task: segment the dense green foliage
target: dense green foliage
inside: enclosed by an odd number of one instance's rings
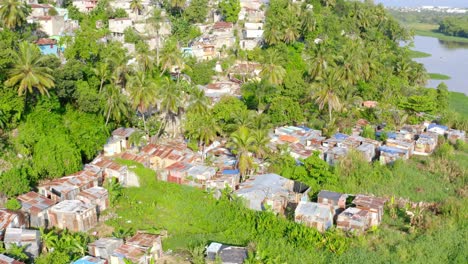
[[[468,17],[466,16],[460,16],[458,17],[446,17],[439,22],[439,32],[443,33],[447,35],[468,38]]]

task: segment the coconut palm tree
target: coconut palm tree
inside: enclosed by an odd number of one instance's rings
[[[25,1],[13,0],[2,0],[0,4],[0,19],[5,27],[9,29],[14,29],[21,26],[26,23],[26,19],[30,12],[27,6]]]
[[[308,73],[310,77],[314,80],[319,80],[322,78],[330,64],[334,61],[329,57],[328,52],[322,45],[318,45],[318,47],[316,50],[315,54],[310,57],[307,59],[308,69]]]
[[[283,40],[287,43],[292,43],[296,41],[299,37],[300,33],[300,22],[298,18],[295,13],[289,13],[289,14],[283,22],[284,28],[284,33]]]
[[[50,68],[41,66],[46,57],[42,56],[37,46],[27,42],[22,42],[19,46],[19,50],[12,54],[14,63],[12,68],[8,73],[9,78],[5,81],[5,85],[11,87],[18,86],[18,94],[21,96],[28,92],[32,93],[34,88],[38,90],[42,94],[48,94],[48,89],[54,87],[54,79],[50,72],[52,71]]]
[[[276,27],[277,23],[271,22],[266,24],[264,34],[265,41],[270,45],[274,45],[280,43],[283,38],[283,34],[277,26]]]
[[[109,68],[109,64],[106,62],[102,62],[97,64],[97,67],[93,68],[93,72],[96,77],[99,78],[100,82],[99,94],[101,92],[105,82],[111,79],[111,73]]]
[[[157,8],[155,8],[152,15],[147,19],[147,23],[149,28],[149,31],[153,33],[154,32],[156,36],[157,45],[156,46],[156,66],[159,67],[160,61],[160,35],[161,23],[163,20],[162,13],[161,15],[161,10]]]
[[[145,116],[148,110],[151,106],[156,104],[158,89],[154,81],[147,77],[145,72],[141,71],[137,71],[133,76],[127,77],[128,80],[126,88],[129,94],[130,100],[132,107],[138,111],[141,115],[143,119],[144,128],[146,133],[148,133]]]
[[[270,141],[270,137],[268,136],[268,132],[267,130],[257,129],[252,132],[252,136],[253,140],[252,149],[253,152],[257,158],[265,158],[265,156],[269,153],[269,149],[267,145]]]
[[[254,165],[251,155],[250,151],[253,147],[254,139],[250,131],[247,127],[241,126],[237,131],[231,134],[228,145],[231,149],[233,153],[237,156],[237,166],[242,176],[245,176],[249,170],[253,169]]]
[[[184,66],[184,63],[181,51],[179,49],[176,42],[172,40],[173,41],[170,41],[166,42],[162,51],[161,60],[161,67],[162,71],[160,76],[162,76],[164,72],[170,71],[173,67],[177,68],[177,72],[181,72]]]
[[[320,110],[323,110],[324,106],[328,104],[328,107],[330,122],[332,121],[332,111],[341,109],[341,104],[340,99],[338,95],[340,90],[339,90],[342,86],[337,71],[328,71],[323,80],[319,84],[319,91],[314,94],[315,100],[318,105]]]
[[[122,121],[123,118],[128,115],[128,98],[122,94],[119,87],[113,84],[109,84],[104,87],[104,96],[105,100],[104,109],[103,108],[106,118],[106,126],[112,116],[113,121],[114,120],[118,122]]]
[[[202,90],[197,88],[197,87],[193,87],[190,89],[190,93],[188,105],[188,111],[200,114],[204,114],[207,113],[208,107],[208,106],[210,102],[209,98],[205,96],[205,92]]]
[[[202,151],[204,152],[204,148],[216,139],[221,130],[216,120],[212,114],[189,114],[185,122],[185,128],[188,138],[193,139],[198,141]]]
[[[44,228],[40,228],[41,238],[41,239],[43,243],[43,250],[44,252],[48,252],[52,250],[57,246],[58,236],[54,231],[55,230],[51,230],[48,232],[45,231]]]
[[[281,65],[283,61],[277,51],[273,49],[268,49],[265,56],[263,58],[263,68],[260,74],[261,78],[267,81],[272,84],[277,85],[281,84],[286,74],[286,71]]]
[[[161,126],[161,131],[162,127],[167,127],[167,124],[171,123],[173,130],[173,136],[177,135],[176,134],[176,128],[178,123],[182,108],[183,104],[183,96],[181,88],[177,85],[172,82],[169,78],[165,78],[159,92],[160,106],[160,110],[163,116],[164,120],[164,126]],[[159,130],[158,134],[161,132]]]
[[[143,6],[141,0],[131,0],[130,5],[130,9],[135,13],[138,15],[140,15],[142,10],[143,10]]]

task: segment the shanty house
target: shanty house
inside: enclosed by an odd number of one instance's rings
[[[6,229],[9,228],[24,228],[28,226],[25,218],[22,214],[6,209],[0,209],[0,239],[1,241],[3,237]]]
[[[415,144],[415,148],[414,153],[416,155],[424,155],[426,156],[432,153],[435,149],[437,145],[436,140],[435,140],[431,137],[420,135],[418,139]]]
[[[447,132],[447,139],[453,144],[455,144],[457,140],[465,141],[466,134],[465,131],[457,130],[453,129],[449,129]]]
[[[359,151],[368,162],[371,162],[376,156],[376,150],[374,145],[366,143],[363,143],[363,144],[358,147],[357,146],[357,151]]]
[[[104,155],[106,156],[110,156],[121,153],[122,152],[127,149],[131,149],[131,145],[129,141],[130,136],[135,132],[136,132],[136,129],[132,128],[125,128],[122,127],[118,128],[112,132],[112,136],[104,146]]]
[[[4,241],[5,248],[8,250],[14,245],[21,247],[26,246],[24,251],[30,258],[34,258],[38,257],[41,251],[41,238],[39,230],[33,230],[18,228],[7,228],[5,232]]]
[[[46,38],[40,38],[35,42],[38,47],[43,55],[58,55],[59,51],[59,47],[57,41],[58,40]]]
[[[232,264],[242,264],[248,256],[248,252],[247,248],[243,247],[239,247],[221,244],[216,242],[212,242],[206,249],[207,260],[211,262],[215,261],[220,258],[221,263]]]
[[[338,215],[337,220],[337,228],[342,230],[351,232],[362,233],[368,229],[370,221],[370,212],[368,211],[353,207],[350,207]]]
[[[88,204],[96,206],[97,212],[98,215],[109,207],[109,201],[108,192],[105,188],[101,187],[93,187],[80,192],[77,196],[77,200],[81,200],[84,204]]]
[[[334,147],[332,148],[327,150],[327,151],[325,154],[326,160],[328,164],[333,165],[337,164],[338,163],[340,159],[344,158],[347,154],[348,153],[348,149],[343,147]]]
[[[1,254],[0,255],[0,264],[24,264],[24,262],[19,261],[12,258],[8,256]]]
[[[384,207],[386,200],[385,198],[381,198],[377,197],[362,195],[357,195],[353,202],[356,206],[356,208],[368,211],[369,213],[370,218],[369,225],[372,226],[376,226],[380,224],[381,223],[384,211]]]
[[[75,264],[107,264],[107,261],[103,259],[98,258],[90,256],[83,256],[83,257],[79,259],[72,263]]]
[[[325,190],[321,190],[323,191],[320,191],[317,198],[317,202],[321,204],[323,204],[331,206],[335,209],[336,213],[338,213],[346,209],[346,201],[348,197],[348,195],[347,194],[343,194],[336,192],[329,191]]]
[[[133,262],[131,263],[142,264],[147,264],[152,259],[156,260],[162,257],[162,247],[160,235],[156,235],[138,232],[135,236],[127,240],[127,242],[116,249],[114,251],[110,257],[110,264],[123,264],[125,258]]]
[[[325,204],[315,203],[313,202],[301,201],[296,208],[295,213],[295,222],[302,223],[307,226],[316,228],[319,232],[324,232],[328,229],[333,225],[334,210],[332,206]]]
[[[55,202],[35,192],[31,192],[18,196],[17,198],[21,203],[21,210],[29,215],[29,221],[30,227],[41,228],[46,228],[48,224],[48,217],[47,212],[48,208],[49,208],[55,204]]]
[[[444,135],[448,130],[449,128],[446,126],[441,125],[433,123],[431,124],[429,124],[427,130],[429,132],[434,132],[440,135]]]
[[[398,159],[402,159],[404,160],[408,159],[408,155],[407,153],[408,151],[403,149],[387,146],[385,145],[379,148],[380,152],[380,163],[383,164],[390,164],[394,162]]]
[[[293,193],[294,181],[285,178],[276,174],[264,174],[262,175],[257,175],[240,184],[239,190],[235,191],[236,195],[244,199],[248,208],[259,211],[266,210],[269,208],[274,212],[283,214],[288,202],[295,194]]]
[[[193,166],[187,171],[188,177],[191,177],[198,182],[204,183],[208,180],[212,179],[215,175],[216,174],[216,170],[215,168],[201,165],[197,165]]]
[[[78,200],[65,200],[51,207],[48,211],[50,225],[62,229],[68,229],[75,232],[84,232],[90,229],[96,225],[98,220],[97,217],[96,205],[86,204]]]
[[[129,170],[127,166],[118,164],[118,163],[108,158],[102,157],[97,157],[91,164],[91,165],[101,169],[103,172],[103,177],[106,179],[116,178],[119,183],[125,187],[132,186],[139,187],[139,179],[137,175],[133,172]]]
[[[88,245],[88,253],[92,256],[103,259],[108,260],[110,260],[110,257],[114,250],[118,248],[123,245],[123,240],[118,238],[110,237],[106,237],[108,238],[101,238],[89,244]]]
[[[413,140],[405,140],[391,139],[387,139],[386,141],[386,145],[390,147],[393,147],[405,150],[407,155],[407,158],[411,157],[413,154],[415,145],[415,141]]]
[[[223,170],[220,174],[212,179],[206,181],[206,189],[217,190],[223,190],[227,187],[231,189],[232,190],[236,190],[240,182],[240,175],[239,170]]]
[[[124,41],[124,32],[127,28],[131,28],[133,26],[133,22],[132,19],[128,18],[115,18],[113,19],[109,19],[108,23],[109,25],[109,30],[115,40],[122,42]]]
[[[40,185],[38,188],[38,193],[56,202],[67,200],[74,200],[77,196],[80,191],[96,186],[98,186],[98,179],[96,178],[88,177],[84,175],[78,176],[69,176],[56,179]]]

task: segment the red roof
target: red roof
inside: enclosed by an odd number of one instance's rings
[[[279,140],[286,142],[294,143],[298,141],[298,139],[296,137],[288,135],[281,135],[279,138]]]
[[[233,24],[229,22],[219,21],[214,24],[213,29],[229,29],[233,27]]]

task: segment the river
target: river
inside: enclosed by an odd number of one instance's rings
[[[429,73],[438,73],[450,76],[451,80],[444,80],[450,91],[461,92],[468,95],[468,43],[463,43],[451,41],[443,41],[436,38],[419,36],[415,36],[414,41],[414,46],[412,49],[428,53],[432,55],[431,57],[419,58],[414,60],[423,64]],[[438,80],[430,80],[427,86],[430,87],[435,87],[442,81]]]
[[[468,1],[466,0],[375,0],[373,1],[377,4],[381,3],[386,6],[397,7],[408,7],[429,6],[446,6],[453,7],[464,8],[468,7]]]

